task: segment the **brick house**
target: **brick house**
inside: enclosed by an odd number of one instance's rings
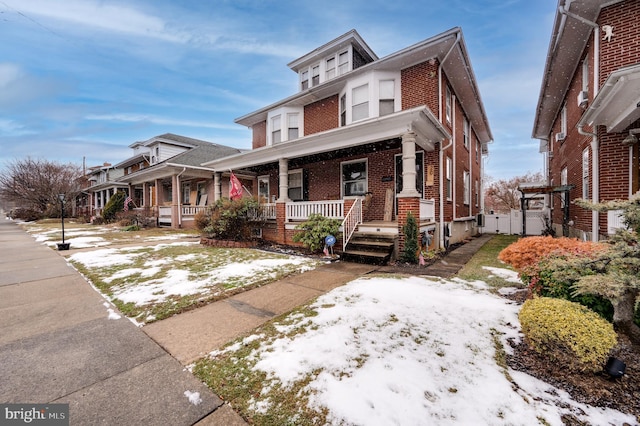
[[[290,245],[296,224],[314,212],[343,220],[344,233],[343,249],[356,242],[354,235],[365,234],[395,237],[400,249],[403,244],[402,230],[409,211],[419,220],[421,232],[433,231],[435,243],[441,246],[468,238],[477,232],[476,216],[482,211],[482,160],[492,136],[460,28],[455,28],[379,59],[357,32],[352,30],[288,64],[297,75],[299,92],[235,120],[253,130],[252,150],[202,164],[217,170],[231,170],[253,176],[258,196],[271,220],[262,230],[263,238]]]
[[[640,132],[640,59],[640,1],[559,0],[533,128],[533,137],[539,139],[549,185],[570,187],[569,200],[583,198],[597,202],[628,198],[639,190],[640,170],[638,163],[638,143],[636,135]],[[616,212],[599,213],[584,209],[553,196],[549,201],[554,227],[559,228],[564,226],[570,236],[596,241],[614,232],[621,225]],[[568,208],[567,218],[561,213],[566,204]]]
[[[104,163],[100,166],[90,167],[86,174],[87,187],[84,191],[87,195],[87,209],[83,209],[82,214],[91,217],[100,216],[104,207],[112,195],[119,190],[126,190],[127,185],[122,183],[117,182],[117,179],[123,176],[124,170],[115,167],[109,163]]]
[[[130,147],[133,151],[133,155],[117,164],[113,167],[121,171],[121,176],[114,182],[126,188],[126,192],[131,195],[136,208],[149,208],[159,224],[176,228],[193,227],[193,220],[196,213],[206,208],[214,198],[216,184],[219,190],[225,189],[222,181],[214,181],[214,169],[201,166],[202,161],[210,161],[221,157],[241,153],[239,149],[178,135],[167,133],[147,140],[133,143]],[[245,182],[250,185],[251,181]]]

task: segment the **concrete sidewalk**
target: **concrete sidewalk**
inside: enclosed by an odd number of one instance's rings
[[[93,424],[120,425],[192,425],[217,410],[221,425],[226,414],[235,415],[206,387],[185,370],[183,366],[126,318],[110,319],[110,305],[55,251],[38,243],[14,223],[0,216],[0,376],[0,403],[68,403],[70,407],[70,424],[75,425]],[[201,401],[197,406],[184,395],[188,392],[199,392]]]
[[[115,308],[90,286],[76,270],[70,267],[59,253],[35,241],[11,221],[3,220],[0,224],[0,372],[0,402],[70,403],[71,424],[101,423],[105,424],[238,425],[247,424],[234,411],[183,368],[189,364],[273,318],[294,309],[339,286],[371,272],[408,272],[391,266],[376,266],[342,262],[329,263],[306,273],[295,275],[176,316],[138,328],[125,318],[109,319]],[[422,275],[449,277],[456,273],[491,236],[486,235],[473,239],[431,266],[411,271]],[[195,405],[184,395],[185,391],[201,393],[202,403]]]

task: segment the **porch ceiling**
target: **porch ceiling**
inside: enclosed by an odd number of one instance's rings
[[[640,63],[612,72],[580,121],[578,125],[605,125],[608,133],[618,133],[623,131],[640,118]]]
[[[428,108],[420,107],[364,121],[360,123],[323,132],[304,137],[291,141],[256,149],[248,152],[204,163],[203,166],[210,167],[219,170],[239,169],[276,162],[282,158],[289,159],[328,152],[401,137],[408,132],[414,132],[416,136],[416,144],[427,151],[435,150],[435,144],[451,137],[449,133],[438,121]]]

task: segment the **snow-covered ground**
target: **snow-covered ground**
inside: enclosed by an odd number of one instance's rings
[[[279,334],[273,338],[257,335],[210,355],[214,357],[222,353],[230,355],[248,342],[262,338],[261,346],[246,359],[254,370],[267,373],[263,391],[250,402],[256,413],[264,413],[279,402],[270,398],[270,390],[279,385],[286,387],[303,380],[310,380],[302,391],[310,393],[309,404],[316,410],[327,408],[331,424],[394,425],[562,425],[561,415],[570,414],[590,425],[608,425],[637,424],[633,417],[614,410],[593,407],[573,401],[567,393],[526,374],[500,367],[494,358],[496,351],[494,337],[508,350],[507,338],[520,339],[518,304],[489,293],[484,283],[420,278],[376,278],[356,280],[319,298],[312,306],[316,316],[293,314],[277,326]],[[506,269],[495,273],[512,276]]]

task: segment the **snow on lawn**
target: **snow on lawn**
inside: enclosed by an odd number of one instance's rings
[[[298,395],[309,394],[309,406],[318,412],[326,408],[330,424],[399,425],[526,425],[539,424],[562,425],[561,415],[570,413],[582,421],[595,425],[635,423],[634,418],[614,410],[591,407],[574,401],[564,392],[523,373],[502,369],[494,360],[496,338],[509,350],[506,338],[519,339],[518,306],[506,299],[490,294],[480,282],[438,281],[415,277],[401,279],[376,277],[356,280],[319,298],[311,307],[317,316],[294,314],[277,325],[277,336],[265,339],[246,359],[253,369],[267,374],[261,393],[254,393],[249,408],[263,414],[272,408],[277,409],[278,401],[270,399],[269,390],[309,381]],[[228,353],[237,349],[236,345],[210,355]],[[515,382],[508,380],[507,373]]]
[[[186,306],[221,296],[228,290],[272,281],[283,275],[305,271],[316,267],[317,261],[303,257],[264,252],[250,249],[212,249],[201,246],[198,242],[179,242],[159,243],[149,246],[107,248],[75,253],[68,257],[69,261],[84,268],[99,289],[108,295],[122,309],[122,304],[133,304],[126,313],[142,321],[152,321],[174,312],[175,306]]]
[[[517,272],[509,269],[484,266],[482,268],[488,271],[495,276],[503,279],[508,282],[522,284],[522,281],[519,276]]]

